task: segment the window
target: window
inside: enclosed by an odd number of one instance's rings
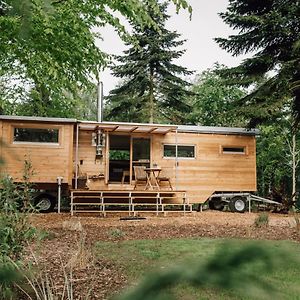
[[[233,154],[245,154],[245,147],[240,147],[226,146],[222,146],[222,153]]]
[[[58,144],[59,142],[59,129],[52,129],[44,128],[46,129],[36,128],[14,128],[14,134],[13,141],[15,142],[36,143],[51,143]]]
[[[177,148],[177,157],[180,158],[195,158],[195,146],[193,145],[178,145]],[[172,157],[172,158],[176,157],[176,145],[164,145],[164,157]]]

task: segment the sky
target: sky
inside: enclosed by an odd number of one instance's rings
[[[229,1],[227,0],[188,0],[193,8],[192,20],[190,21],[188,12],[181,10],[177,15],[171,3],[169,13],[171,17],[167,23],[168,30],[176,31],[181,34],[181,38],[187,40],[182,48],[186,50],[185,54],[174,63],[181,65],[195,71],[195,74],[200,73],[208,68],[211,68],[216,61],[227,66],[236,66],[242,61],[243,57],[233,57],[224,50],[221,49],[213,39],[216,37],[227,37],[234,32],[223,21],[218,15],[219,12],[225,12]],[[104,41],[99,41],[98,44],[102,50],[108,53],[120,55],[126,49],[123,43],[114,31],[112,27],[107,26],[100,31]],[[101,75],[101,79],[103,83],[104,96],[108,94],[110,90],[114,88],[120,79],[112,76],[110,70],[106,69]]]

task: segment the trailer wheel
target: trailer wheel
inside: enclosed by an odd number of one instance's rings
[[[34,206],[36,210],[42,213],[46,213],[51,212],[53,211],[56,204],[56,200],[54,196],[47,194],[41,194],[43,195],[39,195],[34,201]]]
[[[208,204],[210,209],[215,210],[223,211],[222,210],[224,209],[225,205],[225,203],[220,200],[222,199],[218,198],[213,198],[215,199],[211,199]]]
[[[246,200],[245,198],[240,196],[235,196],[237,197],[234,197],[230,200],[229,205],[230,211],[234,212],[238,212],[242,213],[245,212],[246,208]]]

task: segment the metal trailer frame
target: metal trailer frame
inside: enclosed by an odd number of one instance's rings
[[[209,201],[214,198],[221,198],[221,201],[229,203],[233,197],[241,197],[245,198],[249,205],[248,204],[248,208],[249,214],[251,211],[251,202],[254,201],[277,205],[282,206],[282,203],[277,202],[272,200],[248,193],[236,192],[231,192],[233,193],[227,192],[229,193],[217,193],[212,195],[208,200]]]

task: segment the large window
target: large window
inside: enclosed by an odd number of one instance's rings
[[[42,129],[44,128],[19,128],[15,127],[14,130],[13,142],[30,143],[47,143],[58,144],[59,142],[59,129],[53,129],[49,128]]]
[[[180,158],[195,158],[195,146],[193,145],[178,145],[177,148],[177,157]],[[172,158],[176,157],[176,145],[174,144],[165,144],[164,147],[164,157],[168,158]]]
[[[222,146],[222,153],[227,154],[245,154],[245,147],[228,146]]]

